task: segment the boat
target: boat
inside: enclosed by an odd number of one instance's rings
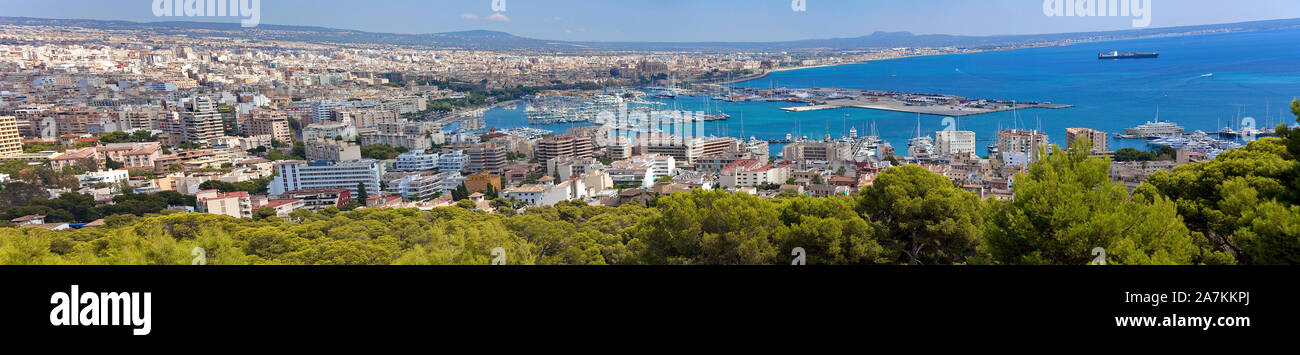
[[[1186,130],[1182,127],[1170,122],[1162,122],[1156,121],[1154,122],[1148,122],[1142,125],[1136,127],[1123,129],[1125,132],[1131,135],[1142,136],[1156,136],[1176,134],[1182,134]]]
[[[1113,51],[1109,53],[1099,53],[1097,58],[1101,60],[1110,59],[1145,59],[1158,58],[1159,54],[1158,52],[1149,53],[1133,52],[1122,53],[1118,51]]]
[[[1123,129],[1130,135],[1147,137],[1154,136],[1167,136],[1176,134],[1181,135],[1186,129],[1171,122],[1161,122],[1159,118],[1159,111],[1157,107],[1156,120],[1136,127]]]
[[[927,161],[933,158],[934,152],[934,139],[928,136],[921,135],[920,120],[920,114],[918,114],[917,123],[917,133],[916,137],[909,140],[908,147],[908,156],[919,161]]]

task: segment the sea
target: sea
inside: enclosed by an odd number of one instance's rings
[[[842,88],[956,95],[978,99],[997,99],[1074,105],[1065,109],[1032,109],[959,117],[956,130],[976,132],[978,154],[986,155],[986,146],[995,142],[998,129],[1032,129],[1047,134],[1052,142],[1064,146],[1066,128],[1083,127],[1114,133],[1155,120],[1173,122],[1193,131],[1215,132],[1227,127],[1238,129],[1253,121],[1256,128],[1271,128],[1281,123],[1296,124],[1288,105],[1300,92],[1300,29],[1225,33],[1093,42],[1061,46],[965,54],[913,57],[845,65],[776,72],[767,77],[734,85],[749,88]],[[784,139],[788,133],[814,138],[847,136],[851,127],[865,135],[872,126],[903,155],[908,141],[919,134],[931,136],[946,128],[943,116],[849,108],[792,113],[779,110],[792,104],[781,102],[721,102],[702,97],[681,96],[664,102],[685,110],[727,112],[732,119],[705,123],[705,134],[760,139]],[[490,110],[484,116],[488,127],[505,129],[528,126],[522,107]],[[1160,52],[1159,59],[1098,60],[1098,52]],[[1110,137],[1110,150],[1125,148],[1151,149],[1146,140],[1129,140]],[[560,133],[571,127],[590,125],[584,123],[531,126]],[[780,145],[772,145],[773,156],[780,153]]]

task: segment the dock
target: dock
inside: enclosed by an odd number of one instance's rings
[[[877,100],[842,99],[818,105],[786,107],[780,109],[789,112],[803,112],[844,108],[856,108],[944,116],[959,117],[1027,109],[1064,109],[1073,107],[1073,105],[1067,105],[1044,103],[1007,105],[1001,106],[975,106],[944,104],[913,104],[902,101],[885,99]]]
[[[801,112],[822,110],[842,108],[846,106],[836,105],[832,105],[828,104],[826,105],[819,105],[801,106],[789,107],[781,108],[781,110],[792,112]]]

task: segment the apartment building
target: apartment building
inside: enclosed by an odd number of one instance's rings
[[[383,122],[375,125],[376,129],[367,132],[362,135],[362,144],[367,146],[382,144],[397,147],[402,147],[412,150],[422,150],[431,148],[435,144],[446,144],[446,139],[439,125],[429,122],[417,122],[413,123],[399,122]]]
[[[222,117],[216,106],[216,102],[207,97],[194,97],[185,106],[185,111],[181,112],[181,122],[183,129],[183,136],[186,142],[201,144],[211,144],[217,139],[224,136],[224,126]]]
[[[348,204],[351,200],[351,190],[340,188],[323,188],[319,189],[308,189],[288,191],[278,194],[271,197],[278,200],[291,199],[302,200],[302,209],[314,211],[321,210],[330,207],[342,207]]]
[[[547,167],[547,176],[555,176],[562,180],[566,180],[573,176],[580,176],[592,171],[603,169],[604,165],[599,162],[594,158],[588,157],[583,158],[568,156],[563,156],[550,159],[546,161]]]
[[[1031,164],[1037,161],[1039,152],[1045,152],[1050,143],[1047,135],[1036,131],[1026,130],[1011,129],[998,132],[998,152],[1002,155],[1004,162],[1013,161],[1026,163]],[[1022,164],[1012,164],[1015,165],[1024,165]]]
[[[534,156],[540,161],[548,161],[555,158],[562,157],[587,158],[592,157],[594,147],[591,138],[569,135],[560,135],[541,139],[537,141]]]
[[[399,118],[398,114],[392,111],[380,109],[356,108],[335,108],[331,114],[333,121],[340,122],[351,122],[361,132],[371,132],[379,130],[379,124],[384,124],[399,123]]]
[[[150,169],[154,168],[156,160],[162,157],[162,153],[161,144],[157,142],[146,142],[142,143],[118,143],[101,146],[96,148],[99,154],[103,157],[122,164],[124,168],[133,169]]]
[[[465,154],[469,157],[466,169],[471,172],[479,172],[504,173],[505,167],[507,151],[506,147],[493,143],[478,143],[465,150]]]
[[[324,160],[327,161],[353,161],[362,159],[360,146],[352,142],[341,141],[329,139],[318,139],[305,142],[305,149],[306,159],[310,161]]]
[[[50,167],[56,171],[60,171],[67,167],[76,167],[82,160],[89,160],[95,162],[96,166],[103,167],[103,161],[96,148],[82,148],[84,149],[67,150],[64,154],[54,157],[49,160]]]
[[[469,160],[469,156],[462,151],[457,150],[441,154],[441,155],[438,161],[437,170],[445,172],[458,172],[466,170]]]
[[[433,175],[416,175],[407,177],[389,182],[390,191],[401,196],[407,201],[422,201],[432,199],[440,193],[447,194],[465,182],[465,177],[461,176],[459,172],[453,171],[451,172],[445,172]]]
[[[746,187],[752,187],[770,184],[784,184],[789,179],[791,164],[765,164],[757,160],[739,160],[722,170],[718,181],[721,186],[731,189]]]
[[[725,152],[739,150],[740,146],[739,142],[736,138],[728,137],[684,138],[677,138],[668,136],[647,137],[644,143],[639,142],[633,150],[635,154],[643,155],[654,154],[672,156],[679,164],[695,165],[701,156],[720,154]]]
[[[16,118],[13,116],[0,116],[0,156],[8,156],[23,153],[23,148]]]
[[[941,157],[946,157],[962,155],[968,156],[975,153],[976,149],[976,137],[975,132],[967,131],[941,131],[936,132],[935,147],[935,154]]]
[[[795,162],[798,169],[806,169],[819,168],[834,169],[843,166],[844,160],[850,156],[849,151],[850,147],[847,143],[830,141],[820,142],[803,142],[786,145],[783,149],[783,157],[789,161]]]
[[[558,203],[569,200],[571,194],[570,187],[570,182],[566,181],[559,184],[553,185],[526,185],[508,189],[502,192],[502,197],[514,199],[532,206],[552,206]]]
[[[240,191],[227,193],[221,193],[216,190],[205,190],[199,192],[196,196],[198,200],[197,210],[200,212],[229,216],[237,218],[251,218],[254,210],[254,203],[248,192],[244,191]]]
[[[239,127],[242,133],[251,136],[270,136],[275,140],[287,144],[293,141],[294,134],[292,131],[286,116],[283,112],[263,110],[251,110],[248,115],[250,117]]]
[[[1087,138],[1090,142],[1089,152],[1094,155],[1105,154],[1108,152],[1108,135],[1104,132],[1093,129],[1085,128],[1066,128],[1067,149],[1074,146],[1080,138]]]
[[[370,196],[378,195],[381,190],[380,182],[384,172],[384,165],[377,161],[368,160],[342,162],[325,161],[303,162],[280,162],[276,168],[278,174],[270,185],[271,194],[277,195],[289,191],[310,189],[335,188],[348,189],[353,196],[359,194],[358,185],[363,185]]]
[[[676,167],[676,160],[673,156],[654,154],[639,156],[635,156],[625,160],[615,161],[607,171],[615,184],[622,185],[652,186],[657,179],[667,176],[671,176]]]
[[[486,173],[480,173],[467,176],[464,181],[467,189],[471,193],[487,193],[491,188],[491,191],[502,191],[502,179],[501,175]]]
[[[429,171],[438,169],[439,163],[441,159],[441,154],[426,150],[415,150],[399,155],[394,164],[394,169],[398,171]]]

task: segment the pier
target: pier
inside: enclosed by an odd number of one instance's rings
[[[801,112],[845,108],[856,108],[944,116],[959,117],[1025,109],[1066,109],[1074,106],[1046,103],[1019,104],[1003,103],[991,103],[987,101],[981,101],[977,104],[971,104],[972,101],[965,101],[959,100],[952,102],[917,103],[894,99],[877,97],[869,99],[862,99],[854,98],[834,100],[821,104],[788,107],[780,109],[789,112]]]

